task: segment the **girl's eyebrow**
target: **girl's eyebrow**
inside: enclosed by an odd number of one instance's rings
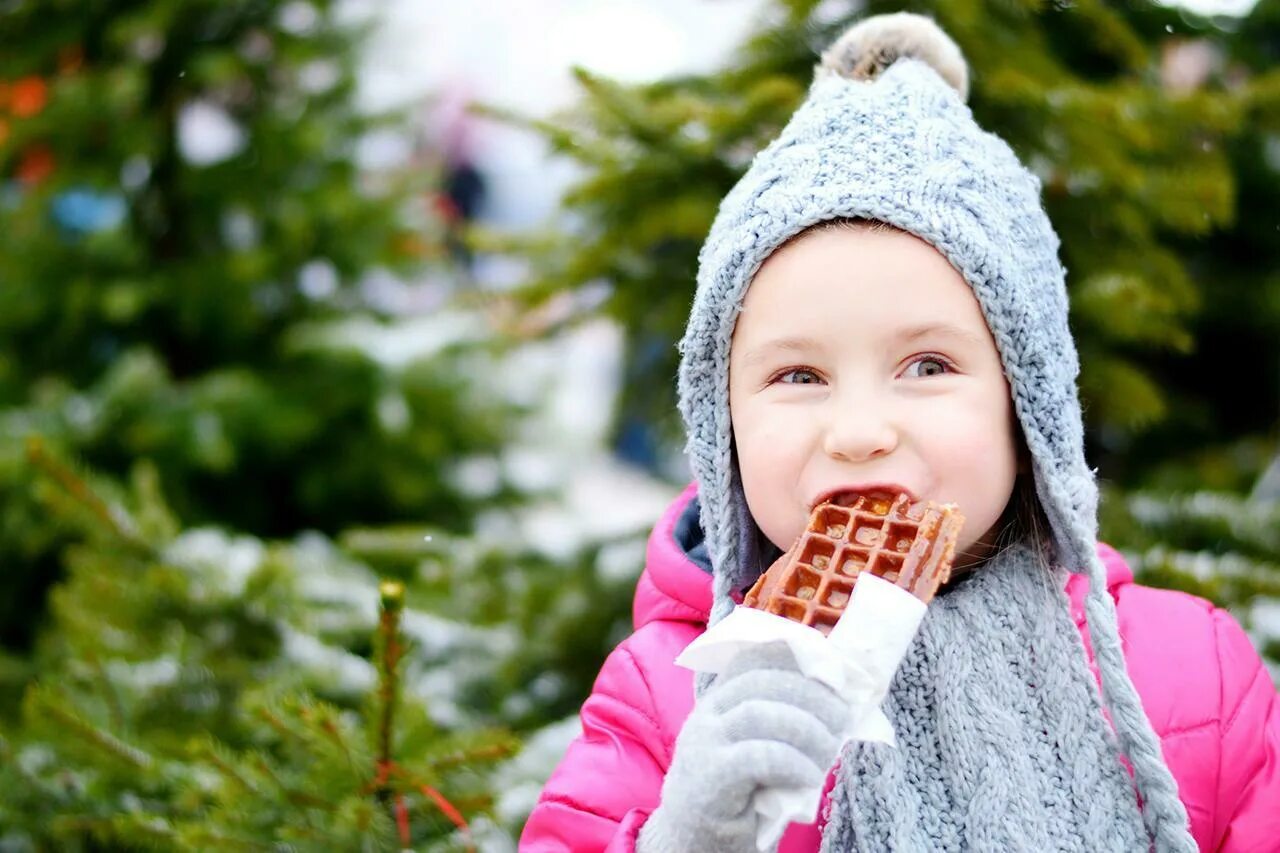
[[[773,353],[777,351],[796,352],[810,352],[821,349],[821,343],[813,336],[796,335],[769,340],[752,349],[743,357],[742,366],[747,367],[766,360]]]
[[[897,342],[910,343],[924,337],[935,336],[950,337],[973,346],[981,346],[986,343],[983,338],[971,331],[952,324],[939,322],[928,323],[907,327],[899,331],[893,336]]]

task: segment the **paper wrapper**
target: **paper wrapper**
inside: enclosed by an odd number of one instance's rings
[[[791,648],[803,673],[824,683],[848,701],[850,711],[840,744],[856,739],[895,745],[894,732],[881,707],[895,672],[912,641],[927,609],[925,604],[905,590],[871,574],[860,575],[845,611],[829,635],[777,615],[741,606],[690,644],[674,662],[697,672],[720,673],[740,653],[750,653],[751,647],[782,640]],[[773,851],[789,823],[814,821],[822,793],[821,786],[809,788],[773,788],[756,792],[751,803],[758,817],[757,844],[760,851]],[[831,754],[828,766],[834,765],[839,753]]]

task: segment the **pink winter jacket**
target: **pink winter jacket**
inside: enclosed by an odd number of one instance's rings
[[[1246,635],[1231,616],[1201,598],[1137,585],[1119,553],[1101,543],[1098,550],[1108,569],[1108,588],[1115,601],[1128,668],[1189,813],[1192,834],[1203,851],[1280,851],[1280,703],[1271,680]],[[652,533],[634,604],[635,632],[609,655],[581,712],[582,730],[549,780],[524,829],[518,849],[524,853],[559,851],[633,851],[638,831],[657,803],[675,740],[693,705],[692,673],[672,663],[677,654],[705,629],[712,598],[710,577],[688,557],[675,538],[676,523],[696,491],[691,485],[670,507]],[[820,848],[820,824],[792,824],[780,843],[779,853],[810,853]],[[1093,658],[1081,605],[1089,582],[1082,575],[1071,575],[1067,588],[1073,615]]]

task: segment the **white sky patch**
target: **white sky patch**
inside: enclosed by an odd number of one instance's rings
[[[630,0],[597,0],[578,13],[568,16],[548,34],[547,46],[552,55],[561,57],[571,66],[581,66],[624,82],[643,82],[661,77],[671,69],[688,64],[692,47],[689,34],[659,9]]]
[[[368,110],[421,105],[423,131],[436,124],[426,105],[431,97],[451,103],[473,101],[497,105],[526,115],[543,116],[574,103],[582,95],[569,70],[576,65],[630,82],[719,68],[752,27],[769,0],[519,0],[473,0],[464,4],[413,0],[346,0],[346,6],[373,14],[377,27],[362,64],[357,101]],[[480,120],[468,143],[491,183],[485,218],[502,226],[521,227],[540,222],[554,211],[560,194],[575,175],[575,166],[565,158],[551,158],[540,137],[505,124]]]
[[[343,17],[372,19],[377,25],[359,77],[358,102],[370,109],[423,104],[432,95],[491,103],[535,117],[572,104],[581,95],[569,72],[573,65],[630,82],[722,68],[771,4],[771,0],[537,0],[471,0],[465,3],[423,2],[419,0],[344,0],[338,7]],[[574,164],[564,158],[551,158],[541,138],[509,126],[483,121],[472,139],[476,157],[492,180],[485,218],[504,227],[529,227],[553,214],[561,191],[576,176]],[[1210,15],[1244,15],[1257,0],[1166,0],[1167,4]],[[847,12],[850,4],[837,0],[818,13],[827,19]],[[423,128],[433,121],[424,113]]]
[[[767,0],[539,0],[478,0],[460,4],[424,3],[419,0],[389,0],[376,6],[379,22],[361,86],[362,103],[384,106],[407,102],[446,85],[464,83],[483,99],[540,113],[566,103],[575,91],[568,70],[574,65],[628,80],[642,80],[717,67],[748,31]]]

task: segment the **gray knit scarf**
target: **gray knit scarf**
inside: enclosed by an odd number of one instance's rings
[[[933,602],[915,642],[898,671],[885,707],[898,736],[898,747],[852,742],[844,749],[822,844],[823,853],[854,851],[1132,851],[1150,848],[1134,791],[1102,714],[1096,688],[1062,588],[1066,575],[1038,564],[1028,548],[1019,545],[1004,552]]]

